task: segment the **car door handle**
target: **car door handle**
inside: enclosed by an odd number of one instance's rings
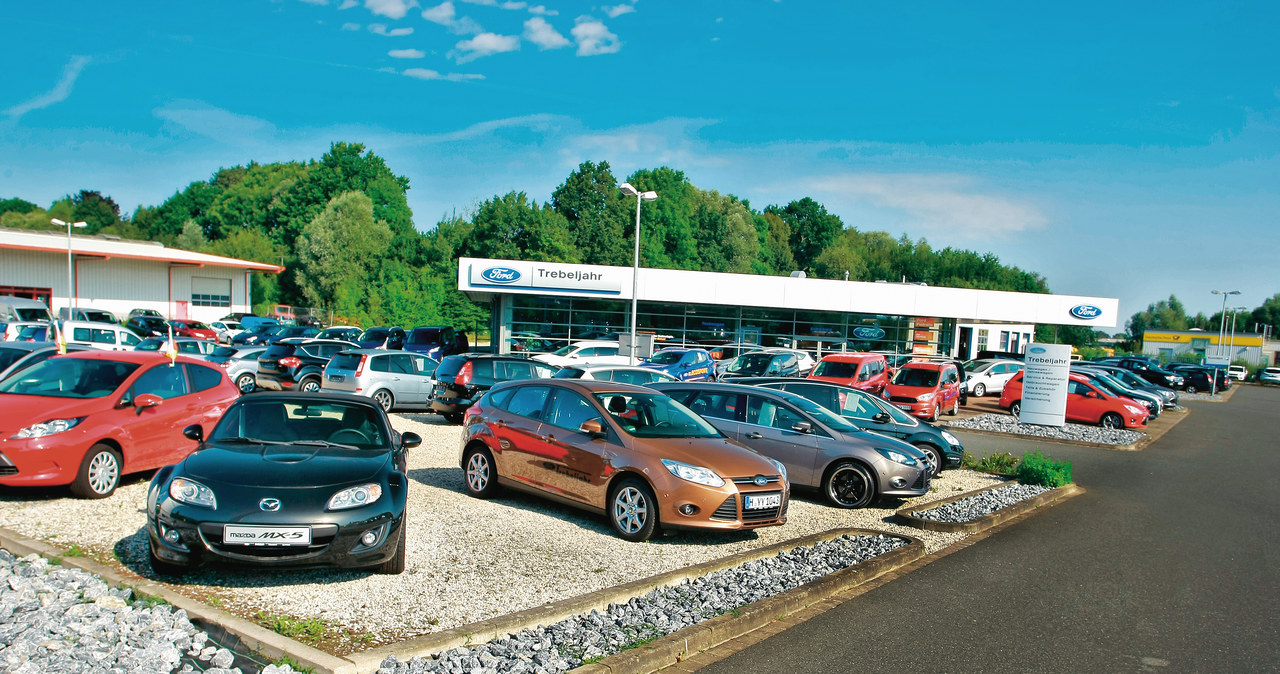
[[[764,437],[761,433],[752,431],[745,436],[750,439],[761,439]]]
[[[542,437],[544,442],[552,443],[556,441],[556,437],[552,434],[547,435]]]

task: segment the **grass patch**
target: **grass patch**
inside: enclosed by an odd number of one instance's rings
[[[146,594],[134,590],[135,603],[139,603],[143,604],[145,608],[153,608],[160,605],[169,605],[169,603],[160,597]]]
[[[317,645],[323,641],[326,633],[330,628],[328,622],[318,618],[311,618],[301,619],[279,614],[275,614],[265,611],[259,611],[255,616],[255,620],[262,625],[281,635],[301,641],[310,645]]]
[[[63,557],[68,557],[73,558],[86,556],[86,551],[78,546],[77,544],[73,544],[64,552]]]
[[[1039,452],[1032,452],[1024,454],[1017,468],[1017,474],[1019,482],[1026,485],[1038,485],[1050,488],[1057,488],[1070,484],[1072,480],[1072,464],[1067,461],[1055,461]]]
[[[301,665],[298,661],[287,655],[283,655],[281,658],[271,663],[277,666],[289,666],[292,670],[301,674],[313,674],[314,668]]]
[[[1013,476],[1020,460],[1007,452],[993,454],[980,459],[965,451],[962,460],[964,467],[974,470],[1004,476]]]

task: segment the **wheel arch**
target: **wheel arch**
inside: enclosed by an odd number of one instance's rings
[[[126,474],[129,466],[123,447],[120,442],[113,438],[104,438],[91,443],[88,449],[86,449],[86,456],[92,447],[101,444],[106,445],[114,449],[120,459],[122,477]]]

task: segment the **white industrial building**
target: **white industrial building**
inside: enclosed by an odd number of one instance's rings
[[[658,341],[693,344],[722,344],[728,342],[797,347],[821,352],[846,349],[877,350],[923,355],[944,354],[968,359],[981,350],[1023,352],[1039,324],[1080,325],[1113,329],[1118,323],[1118,299],[939,287],[905,283],[863,282],[678,270],[641,268],[636,281],[638,304],[637,332],[654,334]],[[493,259],[460,258],[457,287],[474,300],[491,303],[493,341],[501,352],[542,350],[574,340],[629,330],[633,268]]]
[[[43,300],[55,314],[63,307],[88,307],[105,310],[124,320],[132,309],[154,309],[166,317],[210,321],[234,312],[251,312],[251,286],[253,273],[280,273],[284,267],[170,248],[156,242],[125,240],[108,236],[68,236],[58,233],[0,228],[0,294]]]

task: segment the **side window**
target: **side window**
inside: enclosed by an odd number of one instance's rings
[[[516,390],[509,388],[487,394],[491,404],[497,408],[506,410],[511,398]]]
[[[576,354],[579,357],[591,357],[597,355],[597,349],[594,347],[588,347],[579,350]]]
[[[92,341],[96,343],[109,344],[116,344],[115,331],[103,329],[93,329],[92,334]]]
[[[73,329],[73,337],[74,341],[91,342],[91,330],[86,328],[77,327]]]
[[[556,370],[550,367],[542,365],[532,364],[533,376],[537,378],[551,378],[555,374]]]
[[[686,404],[693,412],[703,417],[736,420],[737,412],[741,407],[739,394],[723,394],[700,392],[695,398]]]
[[[177,342],[178,352],[185,353],[200,354],[200,343],[193,341]]]
[[[798,413],[784,405],[759,396],[752,395],[748,397],[747,410],[747,423],[788,430],[805,419]]]
[[[371,357],[370,370],[376,372],[390,372],[391,370],[390,366],[391,362],[389,357],[385,356],[376,356]]]
[[[584,398],[576,393],[564,390],[557,390],[548,414],[547,422],[559,427],[575,431],[579,429],[583,422],[593,419],[603,420],[597,410]]]
[[[121,335],[121,343],[127,346],[135,346],[140,343],[140,339],[132,333],[128,332],[123,332]]]
[[[434,375],[435,370],[439,363],[429,358],[418,356],[414,356],[413,358],[416,374],[429,377]]]
[[[535,419],[540,419],[544,404],[550,392],[550,388],[545,386],[524,386],[516,390],[507,405],[506,409],[513,414]]]
[[[214,388],[222,382],[222,374],[216,371],[211,368],[192,364],[184,364],[188,374],[193,392],[199,392]]]
[[[175,398],[184,395],[188,392],[183,368],[166,364],[154,367],[141,375],[134,383],[131,390],[131,399],[143,394],[153,394],[165,399]]]
[[[838,410],[840,406],[836,403],[835,396],[835,392],[831,389],[817,385],[800,383],[796,384],[789,383],[775,388],[802,396],[824,407],[834,410]]]
[[[601,356],[614,356],[618,355],[618,347],[596,347],[596,355]]]
[[[1024,365],[1020,363],[1009,366],[1014,372],[1022,372]]]
[[[494,376],[495,380],[503,381],[508,380],[520,380],[533,378],[533,367],[527,362],[498,361],[494,363]]]
[[[399,374],[414,374],[413,356],[406,354],[396,354],[389,357],[390,362],[391,372]]]

